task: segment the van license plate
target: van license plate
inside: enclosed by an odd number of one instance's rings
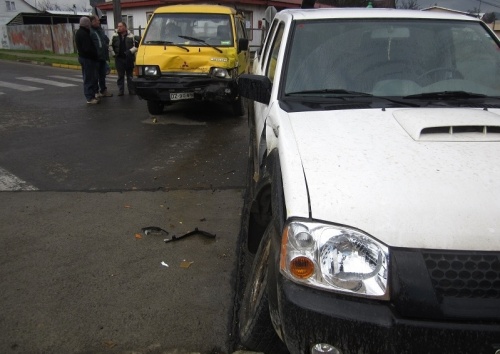
[[[176,100],[193,99],[194,97],[194,93],[190,92],[186,93],[171,93],[170,96],[170,100]]]

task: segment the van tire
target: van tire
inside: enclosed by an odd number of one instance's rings
[[[158,115],[162,113],[164,109],[164,103],[163,103],[160,101],[147,101],[147,105],[149,113],[153,115]]]
[[[240,95],[233,103],[232,105],[233,113],[236,116],[243,116],[245,113],[245,111],[243,99]]]

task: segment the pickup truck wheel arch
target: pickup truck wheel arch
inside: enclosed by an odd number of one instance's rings
[[[285,345],[281,341],[273,326],[269,310],[268,289],[268,264],[270,260],[270,254],[272,237],[276,237],[275,232],[274,223],[269,223],[263,235],[257,251],[245,289],[241,305],[239,311],[239,336],[241,344],[250,349],[275,354],[287,352]]]
[[[248,248],[253,254],[257,251],[260,241],[270,221],[274,220],[276,230],[283,230],[285,219],[285,206],[278,149],[274,149],[267,157],[264,163],[264,167],[261,171],[261,177],[255,189],[255,195],[250,205],[249,213],[248,236]]]

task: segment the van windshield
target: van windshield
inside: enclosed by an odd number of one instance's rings
[[[201,14],[165,13],[163,14],[155,14],[149,24],[143,40],[142,44],[147,45],[156,45],[160,44],[169,45],[198,46],[215,46],[219,47],[230,46],[234,43],[230,16],[222,14]]]
[[[342,91],[368,94],[373,96],[420,97],[428,99],[429,93],[457,92],[470,94],[490,96],[500,96],[500,50],[497,40],[478,22],[471,21],[391,19],[355,19],[347,21],[343,20],[299,21],[294,27],[285,80],[284,94],[292,97],[320,95],[332,95]]]

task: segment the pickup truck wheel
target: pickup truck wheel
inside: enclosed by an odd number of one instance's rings
[[[249,277],[246,286],[239,312],[239,331],[240,341],[246,348],[262,352],[275,354],[284,352],[284,345],[281,341],[273,328],[270,316],[268,299],[267,294],[267,269],[268,265],[271,241],[271,233],[272,223],[270,223],[265,232],[255,257]]]
[[[233,113],[236,116],[241,116],[245,114],[245,111],[243,99],[241,96],[236,100],[234,101],[232,105]]]
[[[162,102],[158,101],[147,101],[147,105],[149,113],[153,115],[157,115],[162,113],[164,108],[164,104]]]

